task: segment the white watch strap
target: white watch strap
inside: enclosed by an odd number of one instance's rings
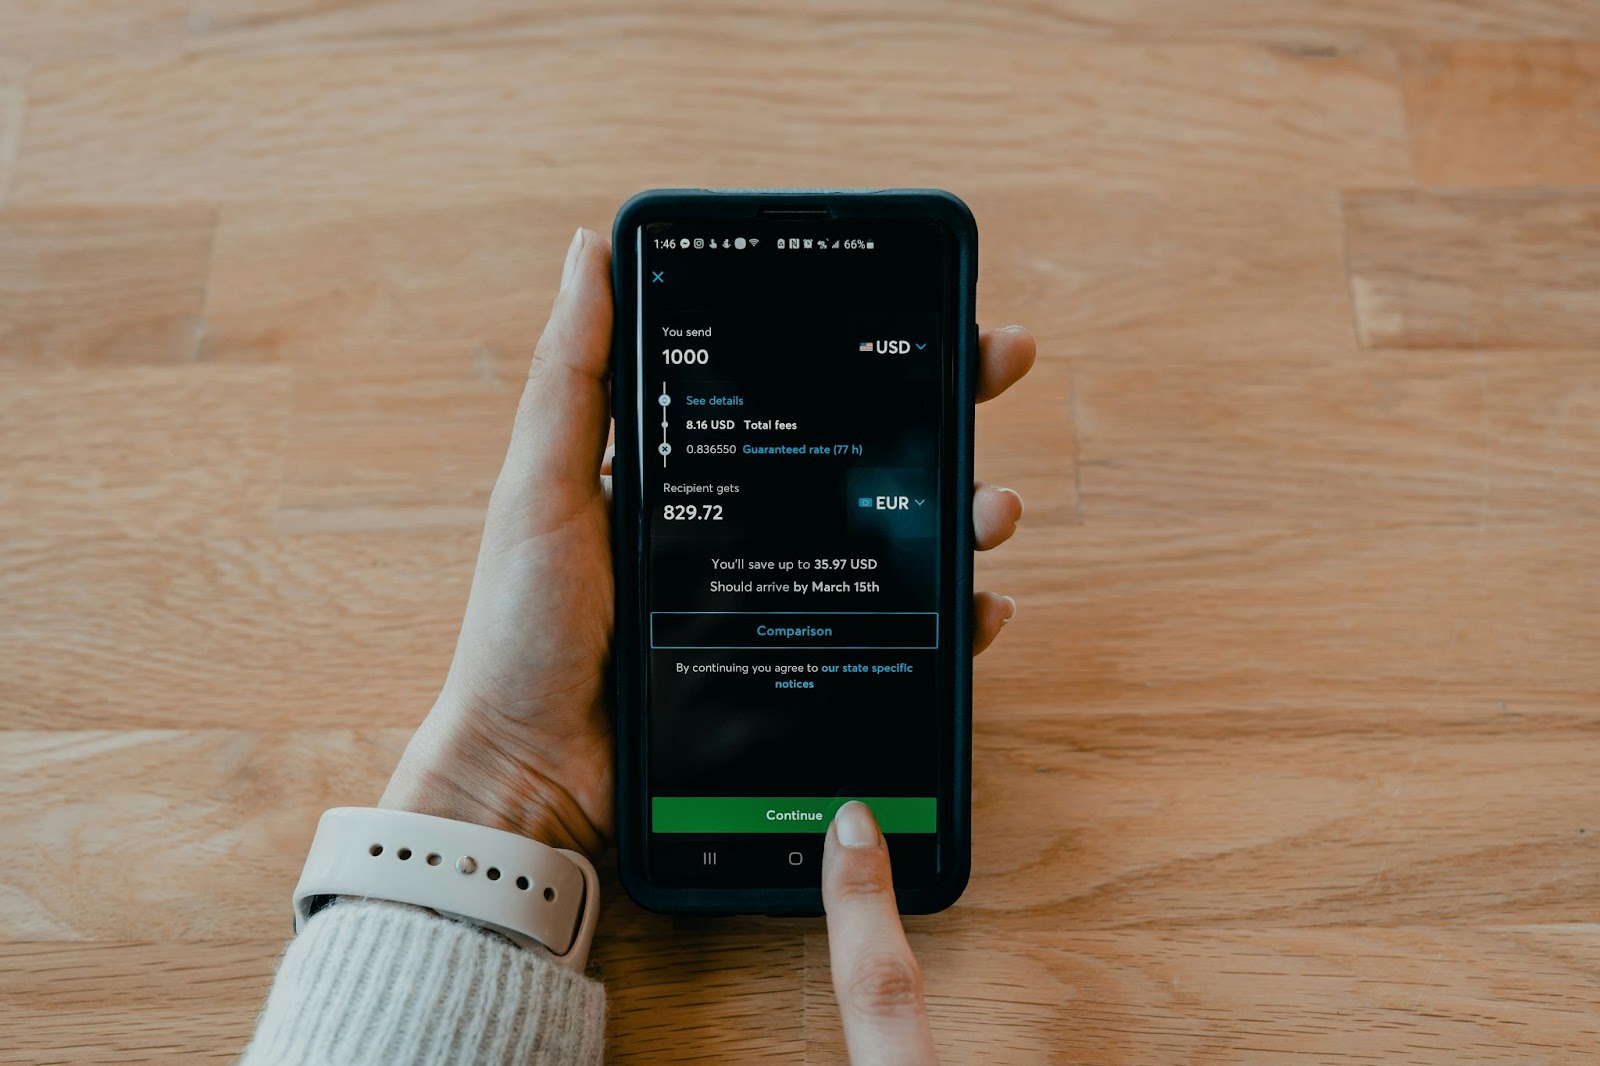
[[[399,810],[345,807],[327,810],[322,816],[294,896],[295,932],[332,897],[350,895],[416,905],[493,929],[526,948],[543,949],[563,965],[581,972],[585,966],[599,909],[598,879],[592,864],[580,853],[551,847],[509,832],[453,820]]]

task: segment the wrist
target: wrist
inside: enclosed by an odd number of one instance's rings
[[[510,832],[556,848],[572,849],[592,859],[603,849],[604,838],[584,814],[578,801],[548,773],[530,760],[510,756],[511,745],[501,743],[481,716],[436,705],[408,744],[377,806],[446,818]]]
[[[374,922],[394,917],[398,905],[418,908],[504,937],[520,948],[547,951],[560,965],[579,971],[584,966],[599,913],[600,888],[593,864],[579,852],[553,848],[503,830],[437,816],[393,809],[340,807],[323,812],[293,896],[296,932],[301,931],[330,901],[346,897],[383,901],[371,910]]]

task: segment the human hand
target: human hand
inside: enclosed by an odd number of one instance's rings
[[[505,462],[491,496],[470,596],[453,661],[436,703],[408,745],[380,804],[491,826],[594,856],[611,836],[613,822],[611,714],[605,699],[613,622],[613,586],[609,533],[608,389],[612,318],[609,245],[600,235],[580,228],[568,250],[559,292],[532,360]],[[978,399],[995,397],[1026,374],[1034,359],[1034,339],[1018,326],[981,335]],[[1017,493],[979,483],[973,505],[976,546],[987,551],[1011,537],[1023,505]],[[1015,602],[990,591],[975,596],[974,651],[987,647],[1015,612]]]
[[[822,868],[822,889],[827,918],[831,973],[852,1066],[925,1063],[936,1061],[919,966],[906,939],[896,904],[886,843],[868,806],[858,800],[842,805],[826,835]]]

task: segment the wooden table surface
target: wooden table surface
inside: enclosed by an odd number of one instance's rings
[[[243,1046],[289,928],[288,896],[319,811],[372,800],[444,673],[514,401],[575,224],[604,228],[626,195],[650,186],[943,185],[969,200],[981,225],[980,319],[1031,325],[1042,355],[1030,380],[979,413],[980,475],[1022,492],[1028,513],[1014,544],[979,560],[980,583],[1016,595],[1020,617],[976,670],[974,879],[958,907],[908,924],[924,967],[938,1042],[948,1061],[1108,1063],[1578,1063],[1600,1056],[1600,40],[1595,0],[1115,0],[659,5],[402,0],[3,0],[0,9],[0,1061],[168,1061],[230,1059]],[[634,908],[610,873],[595,964],[610,986],[615,1060],[839,1061],[843,1047],[818,922],[670,920]]]

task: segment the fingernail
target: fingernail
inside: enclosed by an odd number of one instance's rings
[[[855,848],[876,846],[879,839],[878,828],[868,807],[859,801],[850,801],[842,806],[835,816],[834,825],[839,841],[843,846]]]
[[[585,234],[583,228],[579,227],[576,231],[567,251],[559,289],[565,291],[576,269],[579,253],[585,242]]]
[[[1014,489],[1003,487],[999,487],[996,491],[1012,495],[1017,500],[1019,507],[1019,518],[1023,507],[1023,500],[1019,493]]]
[[[1027,332],[1026,328],[1020,325],[1013,324],[1004,327],[998,332],[1021,333]]]
[[[1008,613],[1003,616],[1001,620],[1002,625],[1008,624],[1016,616],[1018,608],[1015,599],[1008,595],[1003,595],[1002,598],[1009,607]]]

